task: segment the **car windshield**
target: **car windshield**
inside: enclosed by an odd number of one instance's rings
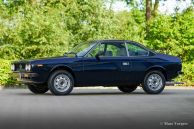
[[[84,42],[86,43],[82,43],[76,46],[70,51],[68,53],[64,53],[67,55],[68,54],[73,54],[78,57],[82,57],[83,56],[87,53],[89,52],[87,51],[90,51],[96,44],[96,42]]]

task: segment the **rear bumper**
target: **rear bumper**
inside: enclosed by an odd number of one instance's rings
[[[167,76],[166,81],[170,81],[171,83],[172,79],[173,79],[179,76],[185,74],[181,71],[174,71],[168,70],[167,72]]]
[[[173,86],[177,84],[178,85],[185,84],[182,82],[176,82],[173,80],[172,79],[180,75],[184,74],[184,72],[180,71],[176,72],[176,76],[175,74],[170,80],[167,80],[165,85],[168,86]]]
[[[185,73],[181,71],[178,71],[178,75],[181,75]]]
[[[18,82],[23,83],[43,83],[40,79],[40,78],[39,74],[35,73],[30,73],[24,72],[26,73],[17,72],[15,72],[11,74],[12,77],[17,79]]]
[[[177,85],[184,84],[183,82],[179,82],[171,81],[167,81],[165,85],[168,86],[173,86],[177,84]]]

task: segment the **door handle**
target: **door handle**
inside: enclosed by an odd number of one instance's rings
[[[122,62],[122,65],[125,66],[129,66],[131,64],[128,62]]]

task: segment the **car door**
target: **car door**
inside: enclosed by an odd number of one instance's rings
[[[150,63],[153,63],[149,61],[150,56],[149,55],[149,50],[148,50],[145,48],[141,46],[136,44],[136,43],[129,42],[127,43],[126,44],[129,56],[129,58],[131,63],[130,72],[129,79],[130,77],[130,82],[131,84],[140,83],[143,81],[146,69],[147,69],[149,65],[150,67]]]
[[[92,51],[88,53],[86,57],[83,58],[83,63],[84,77],[85,75],[83,82],[86,85],[121,85],[125,83],[126,81],[126,74],[129,72],[130,68],[129,68],[131,64],[127,55],[126,46],[124,42],[107,42],[109,43],[104,42],[103,43],[99,43]],[[95,57],[96,54],[100,53],[101,53],[99,59]]]

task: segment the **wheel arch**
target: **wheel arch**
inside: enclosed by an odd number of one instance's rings
[[[155,70],[160,71],[162,72],[166,80],[168,80],[167,76],[166,69],[160,66],[155,66],[148,68],[145,73],[144,78],[148,72],[153,71]]]
[[[47,79],[47,82],[49,78],[52,73],[58,70],[65,70],[70,73],[73,77],[75,82],[76,82],[76,78],[74,73],[72,69],[69,67],[65,65],[58,65],[54,67],[50,70],[49,75]]]

